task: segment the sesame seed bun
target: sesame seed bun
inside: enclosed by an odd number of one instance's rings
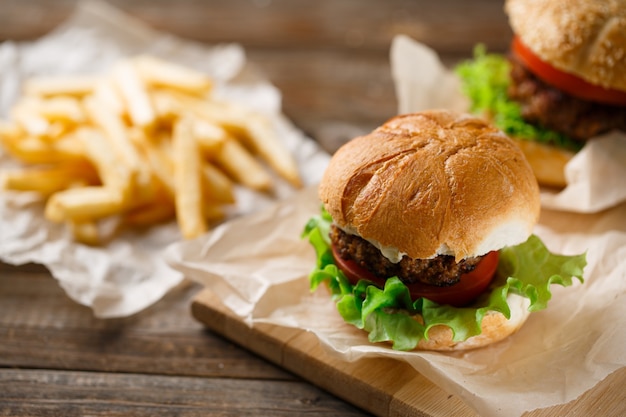
[[[559,70],[573,74],[591,83],[605,88],[626,91],[626,0],[507,0],[505,6],[512,29],[536,55]]]

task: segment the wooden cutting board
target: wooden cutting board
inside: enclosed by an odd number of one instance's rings
[[[346,362],[326,354],[314,335],[306,331],[267,324],[260,324],[251,328],[224,306],[216,296],[208,290],[202,290],[192,303],[192,315],[213,331],[335,395],[379,417],[415,416],[422,417],[441,417],[458,416],[477,417],[476,413],[455,396],[443,391],[404,362],[386,358],[374,359],[370,358],[352,362]],[[566,404],[538,410],[524,414],[525,417],[597,416],[610,417],[626,416],[626,368],[622,368],[608,377],[576,400]]]

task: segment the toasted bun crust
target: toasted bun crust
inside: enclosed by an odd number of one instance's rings
[[[508,294],[507,301],[512,315],[508,321],[500,312],[490,311],[484,316],[481,327],[482,331],[481,334],[472,337],[462,342],[455,342],[452,340],[453,334],[449,327],[440,325],[430,329],[428,336],[428,340],[420,340],[415,350],[451,351],[472,349],[489,345],[502,340],[514,333],[521,328],[530,314],[528,307],[530,302],[527,298],[514,294]]]
[[[454,255],[457,260],[482,254],[524,242],[531,233],[539,215],[540,203],[538,184],[529,165],[519,147],[502,132],[476,117],[444,110],[435,110],[395,117],[371,133],[354,139],[341,147],[332,158],[319,186],[319,196],[338,226],[354,231],[363,238],[400,251],[415,259],[427,259],[442,254]]]
[[[523,43],[542,59],[557,68],[580,77],[591,83],[607,88],[626,91],[626,0],[507,0],[505,6],[513,31],[520,36]]]

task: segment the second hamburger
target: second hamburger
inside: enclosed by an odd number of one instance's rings
[[[562,187],[566,185],[564,167],[569,160],[589,139],[614,130],[626,131],[626,0],[507,0],[504,7],[514,34],[509,55],[487,54],[479,49],[474,60],[463,63],[456,70],[463,80],[465,92],[472,101],[472,110],[486,116],[513,138],[518,139],[541,185]]]

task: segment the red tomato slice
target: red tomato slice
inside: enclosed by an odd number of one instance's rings
[[[564,72],[556,68],[542,60],[536,55],[522,42],[517,35],[513,39],[511,48],[514,54],[538,77],[547,83],[573,96],[586,100],[615,105],[626,105],[626,92],[614,89],[607,89],[597,85],[592,84],[572,74]]]
[[[440,304],[446,304],[458,307],[466,305],[480,295],[490,284],[495,274],[497,268],[499,256],[498,251],[492,251],[483,257],[474,270],[466,274],[461,275],[460,280],[457,284],[443,287],[418,283],[410,284],[406,284],[413,300],[423,297]],[[335,262],[350,282],[355,285],[361,278],[372,282],[380,288],[384,287],[385,279],[377,277],[368,270],[362,267],[352,260],[346,260],[341,258],[333,245],[332,249]]]

